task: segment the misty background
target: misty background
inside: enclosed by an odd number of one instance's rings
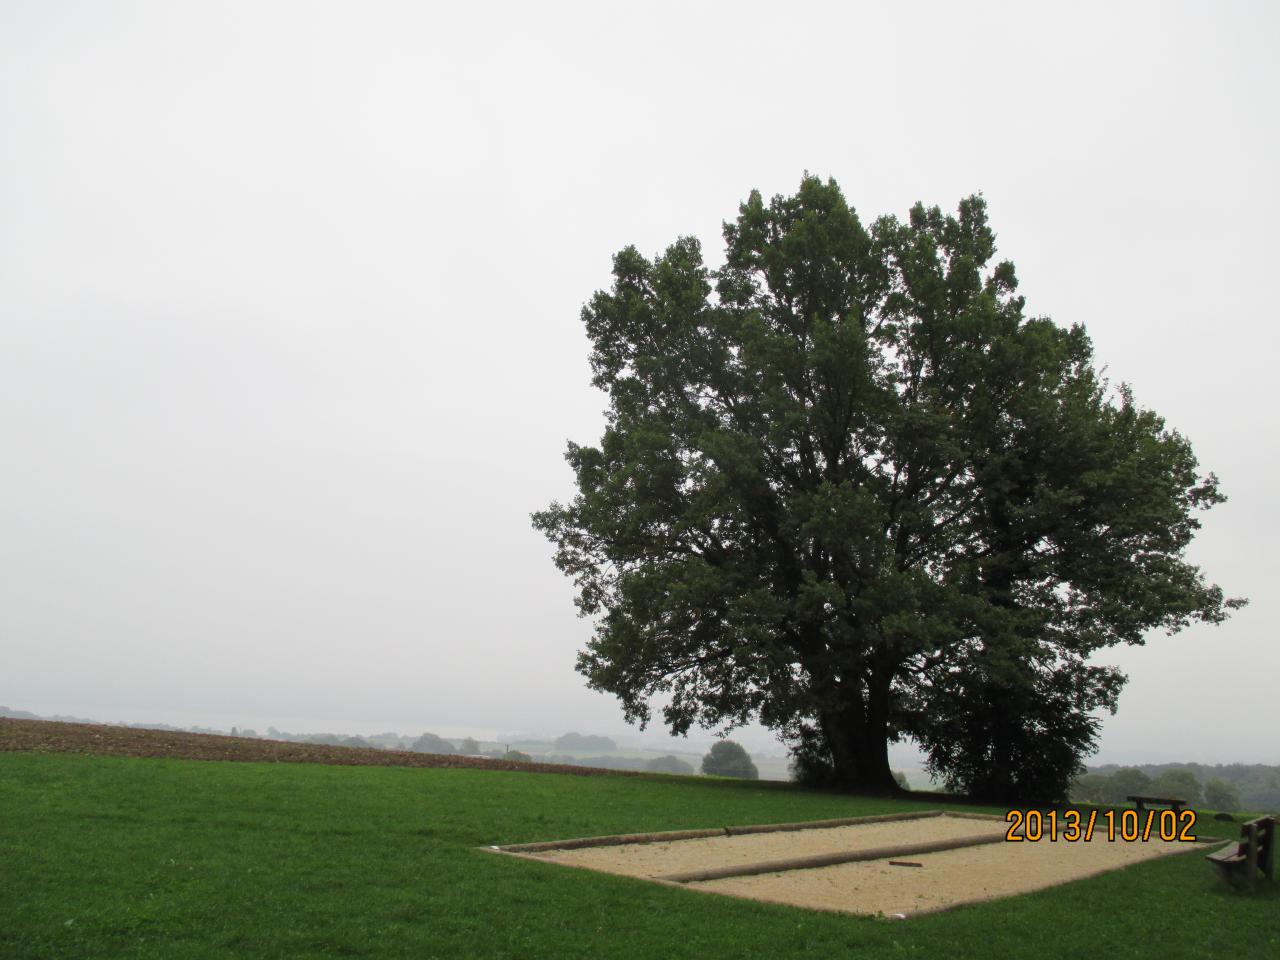
[[[598,440],[606,398],[591,388],[580,305],[610,280],[611,254],[631,243],[650,256],[681,235],[697,235],[712,266],[721,262],[720,228],[750,191],[793,193],[804,171],[836,179],[864,220],[984,192],[1002,256],[1015,261],[1030,314],[1087,326],[1107,373],[1189,438],[1231,501],[1211,511],[1190,555],[1228,594],[1252,600],[1228,622],[1104,654],[1132,677],[1094,762],[1280,762],[1274,593],[1277,451],[1272,370],[1280,341],[1274,284],[1280,9],[1269,3],[996,4],[545,4],[5,2],[0,18],[0,704],[37,713],[188,725],[506,737],[582,731],[638,741],[612,698],[587,690],[572,663],[591,633],[528,514],[573,493],[564,442]],[[751,750],[782,752],[765,730],[734,733]],[[662,749],[661,729],[639,738]]]

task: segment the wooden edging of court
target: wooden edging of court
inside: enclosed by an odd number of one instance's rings
[[[972,813],[958,814],[940,810],[925,810],[858,817],[771,824],[742,825],[738,826],[602,836],[527,843],[488,846],[480,849],[517,854],[527,854],[557,850],[567,850],[593,847],[653,843],[727,836],[833,828],[874,823],[902,821],[946,816],[972,819],[1001,820],[998,816]]]
[[[994,843],[1003,843],[1006,837],[998,834],[993,836],[966,837],[909,844],[900,844],[860,850],[782,859],[667,875],[657,878],[671,882],[683,884],[762,874],[811,869],[850,863],[919,855]]]
[[[480,850],[543,863],[548,863],[535,854],[552,850],[706,838],[710,837],[829,828],[869,823],[904,821],[944,816],[955,818],[1003,822],[1006,818],[989,814],[936,810],[924,810],[904,813],[792,823],[756,825],[571,839],[536,843],[483,846]],[[712,896],[740,897],[698,885],[701,877],[677,874],[668,876],[632,877],[637,880]],[[888,920],[905,919],[947,912],[996,898],[979,897],[882,917]],[[934,844],[917,844],[904,846],[884,847],[843,858],[840,862],[876,859],[925,852],[918,848]],[[800,906],[790,901],[771,898],[766,895],[745,898],[753,901],[848,916],[868,916],[857,912],[829,906]],[[781,861],[774,861],[766,865],[746,865],[733,869],[732,877],[755,873],[754,866],[768,866],[769,870],[759,872],[774,872]],[[952,849],[996,841],[985,838],[970,838],[959,841],[940,841]],[[1199,835],[1191,848],[1227,842],[1227,838]],[[1113,868],[1102,868],[1073,878],[1067,883],[1074,883],[1112,872]],[[563,862],[555,865],[575,869],[596,871],[597,867]],[[825,865],[811,862],[785,868],[802,869]],[[802,858],[811,861],[818,858]]]

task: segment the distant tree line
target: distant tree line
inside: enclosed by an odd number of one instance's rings
[[[432,733],[426,732],[414,741],[410,749],[415,752],[439,754],[454,754],[458,752],[453,744]]]
[[[598,755],[538,751],[538,742],[520,742],[515,750],[511,744],[492,745],[487,750],[476,738],[448,739],[428,731],[415,738],[389,733],[366,737],[324,733],[318,734],[291,734],[271,728],[268,737],[292,741],[367,748],[397,749],[440,755],[485,756],[509,761],[559,763],[615,770],[657,772],[691,775],[696,772],[692,764],[673,755],[653,758],[611,755],[603,752],[615,753],[620,749],[615,741],[607,737],[570,732],[545,744],[560,750],[587,751],[603,751]],[[240,735],[256,735],[243,730]]]
[[[616,741],[608,737],[570,732],[550,741],[520,741],[513,750],[511,744],[484,744],[474,737],[446,738],[427,731],[415,737],[391,731],[368,735],[355,735],[331,732],[293,733],[269,726],[264,734],[247,727],[232,726],[230,736],[367,749],[400,750],[441,755],[481,756],[520,762],[540,762],[568,764],[614,770],[693,775],[697,772],[693,764],[673,754],[655,757],[619,755],[620,749]],[[66,716],[48,717],[0,705],[0,717],[82,723],[96,723],[90,719]],[[143,728],[226,735],[228,731],[207,727],[182,727],[165,724],[136,723],[115,725]],[[748,756],[742,770],[750,770],[752,777],[758,776]],[[543,752],[540,747],[575,753]],[[724,773],[731,776],[748,774]],[[594,752],[584,756],[583,751]]]
[[[1203,783],[1192,770],[1184,767],[1167,767],[1150,774],[1140,767],[1117,768],[1108,773],[1099,771],[1087,772],[1073,782],[1070,796],[1073,801],[1106,804],[1123,804],[1129,796],[1143,795],[1182,799],[1193,805],[1219,811],[1263,810],[1280,808],[1280,796],[1273,796],[1270,804],[1255,793],[1246,799],[1237,784],[1221,776],[1210,777]]]
[[[587,751],[599,751],[610,752],[619,750],[616,742],[607,737],[591,735],[584,735],[574,732],[570,732],[556,739],[553,745],[560,750]]]

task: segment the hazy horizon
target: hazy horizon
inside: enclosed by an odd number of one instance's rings
[[[1280,328],[1271,281],[1280,160],[1274,105],[1280,8],[1268,4],[1082,5],[1048,11],[1012,4],[653,5],[616,9],[590,4],[439,9],[406,3],[11,2],[0,8],[0,203],[0,702],[14,709],[121,721],[359,733],[492,730],[632,736],[614,699],[587,689],[572,664],[591,634],[529,513],[573,494],[564,443],[598,441],[606,398],[592,389],[579,307],[610,280],[611,255],[631,243],[650,256],[683,234],[698,236],[712,265],[721,261],[720,228],[750,191],[794,193],[804,171],[835,179],[864,220],[984,193],[1001,256],[1015,262],[1029,313],[1087,326],[1107,374],[1187,437],[1230,501],[1208,513],[1189,555],[1227,594],[1252,600],[1227,622],[1100,655],[1132,678],[1091,762],[1280,762],[1276,608],[1269,577],[1280,517],[1273,491],[1280,450],[1269,388]],[[772,740],[753,727],[734,736],[749,745]]]

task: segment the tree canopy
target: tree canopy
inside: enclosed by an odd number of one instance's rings
[[[629,246],[614,257],[612,289],[596,293],[583,309],[595,385],[609,394],[608,423],[598,445],[568,445],[578,495],[533,516],[556,548],[555,563],[576,582],[579,611],[595,620],[595,633],[577,664],[591,687],[618,695],[630,720],[647,724],[655,698],[672,733],[759,720],[790,739],[802,772],[838,785],[894,790],[886,743],[909,735],[925,746],[932,771],[958,790],[1000,799],[1061,797],[1096,740],[1099,708],[1114,710],[1125,677],[1088,659],[1115,643],[1141,644],[1149,631],[1222,620],[1235,604],[1184,558],[1202,510],[1222,501],[1214,475],[1200,475],[1190,444],[1122,387],[1114,389],[1097,374],[1086,330],[1024,315],[1013,264],[998,260],[982,197],[965,198],[953,216],[917,204],[905,222],[885,216],[866,228],[833,182],[806,176],[796,195],[766,202],[754,191],[724,230],[725,263],[711,270],[695,238],[681,238],[651,261]]]
[[[425,732],[411,744],[410,751],[437,754],[453,754],[457,752],[453,745],[439,736],[429,732]]]
[[[759,779],[759,772],[747,751],[739,744],[733,741],[723,740],[712,745],[708,753],[702,758],[701,769],[702,774],[749,779]]]
[[[1206,805],[1212,809],[1220,811],[1234,811],[1240,809],[1241,803],[1240,792],[1234,784],[1219,778],[1214,778],[1204,785],[1204,800]]]
[[[1202,785],[1192,771],[1181,769],[1176,769],[1163,772],[1153,780],[1150,790],[1154,793],[1161,796],[1181,799],[1193,804],[1198,804],[1203,798]]]

